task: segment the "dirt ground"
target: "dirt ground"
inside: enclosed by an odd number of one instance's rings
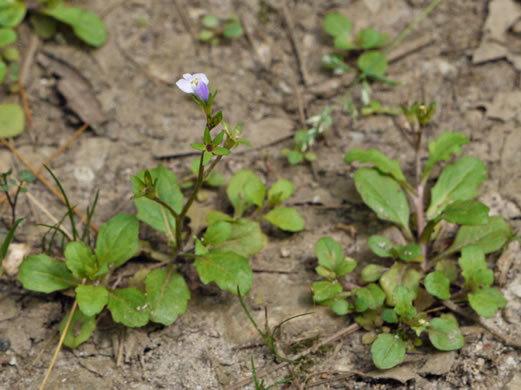
[[[351,120],[347,113],[336,109],[327,139],[317,145],[316,177],[307,165],[289,166],[279,150],[292,146],[291,135],[302,127],[301,108],[306,118],[320,113],[323,108],[340,100],[353,77],[351,73],[338,78],[321,69],[321,56],[331,51],[332,44],[321,25],[326,12],[340,11],[352,20],[354,32],[368,26],[397,37],[430,2],[421,0],[288,1],[286,6],[294,27],[289,30],[281,2],[214,0],[204,1],[140,0],[122,1],[88,0],[80,4],[102,17],[109,31],[109,40],[100,50],[89,49],[66,34],[38,46],[26,85],[34,123],[31,129],[12,141],[17,150],[36,168],[69,139],[84,119],[93,124],[50,164],[72,200],[83,211],[101,189],[94,222],[100,225],[118,212],[135,212],[131,197],[131,175],[162,162],[182,178],[193,159],[189,145],[201,136],[204,119],[191,100],[174,85],[183,73],[204,72],[218,91],[217,106],[230,124],[243,123],[244,137],[252,142],[254,150],[241,149],[218,167],[228,178],[241,168],[250,168],[271,184],[279,178],[293,179],[297,192],[290,202],[305,217],[306,231],[292,235],[276,233],[262,252],[250,260],[255,273],[253,287],[246,301],[262,325],[266,306],[272,326],[293,315],[311,311],[315,314],[296,319],[284,326],[279,342],[286,353],[303,348],[352,324],[352,317],[334,317],[328,310],[312,305],[310,286],[316,279],[313,247],[319,238],[328,234],[343,244],[346,254],[362,262],[373,260],[365,242],[369,234],[394,234],[390,227],[377,221],[356,193],[352,178],[353,169],[342,162],[349,148],[378,148],[399,161],[407,174],[413,176],[413,151],[391,117],[377,116]],[[520,86],[521,4],[513,0],[444,0],[391,55],[388,77],[401,83],[394,87],[374,83],[374,97],[386,105],[423,100],[439,104],[430,139],[449,129],[467,134],[471,140],[463,152],[482,158],[490,171],[480,199],[519,230],[521,223],[521,95]],[[234,295],[208,287],[193,289],[188,309],[170,328],[154,325],[128,330],[113,324],[106,315],[91,339],[75,350],[62,350],[47,389],[227,389],[249,375],[252,356],[259,372],[275,366],[272,355],[248,321]],[[515,260],[502,289],[508,300],[507,308],[487,323],[496,336],[481,326],[461,319],[466,345],[459,351],[438,354],[426,348],[407,355],[406,364],[384,373],[375,372],[368,347],[361,344],[362,331],[351,334],[312,354],[291,373],[287,366],[262,377],[269,383],[293,375],[297,378],[287,389],[521,389],[521,351],[510,343],[521,340],[521,264],[518,246],[505,252]],[[0,278],[0,389],[37,389],[51,360],[57,340],[57,327],[73,300],[61,294],[45,295],[24,291],[13,277]],[[211,12],[223,18],[232,12],[240,16],[249,34],[214,47],[194,41],[202,16]],[[43,229],[34,223],[53,223],[41,209],[24,197],[17,212],[26,219],[16,239],[37,254]],[[29,186],[29,192],[57,219],[65,212],[62,203],[38,181]],[[21,161],[3,146],[0,150],[0,171],[25,169]],[[223,191],[209,192],[207,206],[225,205]],[[31,41],[29,30],[20,29],[21,48],[26,51]],[[79,82],[80,92],[69,94],[65,81]],[[300,66],[288,32],[292,31],[299,46]],[[340,224],[354,227],[351,232],[338,228]],[[17,97],[2,95],[2,100],[16,101]],[[359,88],[352,93],[359,104]],[[250,383],[236,389],[253,389]]]

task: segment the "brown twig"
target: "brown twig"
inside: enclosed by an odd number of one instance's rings
[[[342,329],[329,337],[322,341],[318,344],[307,349],[295,355],[288,358],[288,360],[297,360],[309,354],[314,352],[320,348],[346,335],[356,332],[360,328],[358,324],[354,324]],[[284,362],[274,366],[270,367],[257,372],[257,376],[264,376],[285,367],[290,363]],[[249,377],[244,379],[237,383],[226,388],[226,390],[237,390],[241,389],[252,381],[253,377]]]
[[[284,17],[289,37],[296,56],[300,74],[305,87],[309,84],[309,77],[307,69],[302,57],[301,52],[299,41],[296,39],[294,31],[295,30],[293,21],[290,14],[285,2],[281,2],[281,7]]]

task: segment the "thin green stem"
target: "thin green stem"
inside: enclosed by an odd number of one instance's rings
[[[173,217],[177,219],[179,217],[179,213],[176,212],[173,208],[163,201],[157,197],[156,197],[152,200],[164,207],[171,213]]]
[[[209,176],[215,167],[221,160],[224,157],[221,155],[219,155],[210,166],[207,170],[206,174],[204,176],[204,180],[206,180]]]

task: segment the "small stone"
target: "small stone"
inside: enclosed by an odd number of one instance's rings
[[[6,351],[11,347],[11,343],[9,339],[5,338],[0,338],[0,352],[4,352]]]
[[[12,357],[12,359],[10,360],[8,364],[12,366],[16,366],[17,365],[17,361],[16,357]]]
[[[280,252],[282,257],[284,258],[288,258],[290,256],[290,252],[289,249],[285,248],[282,248]]]
[[[11,277],[16,275],[22,262],[26,255],[29,255],[30,249],[26,244],[18,243],[11,243],[8,249],[7,254],[3,261],[2,266],[6,274]]]

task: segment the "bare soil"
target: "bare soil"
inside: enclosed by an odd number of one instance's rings
[[[93,124],[50,164],[73,202],[83,211],[99,188],[100,196],[94,221],[98,226],[120,211],[134,213],[130,176],[160,162],[183,178],[193,158],[189,145],[200,137],[205,122],[189,97],[179,91],[174,83],[184,73],[204,72],[218,91],[217,106],[230,124],[242,123],[245,137],[255,146],[227,157],[218,169],[228,177],[241,168],[253,169],[269,184],[283,177],[294,181],[296,192],[290,203],[306,218],[306,231],[293,235],[274,232],[264,250],[250,261],[255,273],[253,288],[246,299],[254,317],[263,325],[265,306],[272,326],[293,315],[312,311],[314,315],[297,318],[284,326],[279,340],[282,350],[289,355],[353,323],[351,317],[340,318],[312,304],[310,286],[316,279],[313,245],[321,237],[328,234],[343,244],[346,254],[362,262],[373,260],[365,242],[369,234],[397,234],[387,225],[378,222],[356,193],[352,178],[353,169],[342,162],[349,148],[378,148],[399,161],[408,175],[413,177],[413,150],[391,116],[377,116],[351,120],[347,113],[337,109],[327,139],[316,145],[315,176],[308,165],[290,166],[280,152],[283,147],[292,147],[291,134],[303,127],[301,108],[306,118],[320,113],[324,107],[340,101],[353,75],[337,77],[321,69],[321,58],[333,46],[321,27],[325,13],[339,10],[352,20],[354,32],[366,26],[397,36],[429,3],[423,0],[287,1],[302,64],[298,63],[280,2],[218,0],[200,1],[143,0],[121,1],[88,0],[80,5],[102,16],[111,36],[105,46],[93,51],[67,34],[39,45],[26,85],[34,126],[11,143],[36,168],[80,127],[82,119]],[[396,50],[387,75],[400,85],[373,84],[374,97],[389,107],[416,100],[437,101],[438,109],[430,140],[448,129],[461,132],[471,137],[464,153],[482,158],[490,171],[480,199],[519,230],[521,214],[520,76],[511,56],[472,61],[486,34],[486,22],[493,4],[501,7],[506,0],[444,1]],[[171,327],[152,325],[136,329],[123,329],[104,316],[92,338],[75,350],[63,349],[59,357],[47,389],[226,389],[249,375],[252,356],[258,371],[276,366],[272,355],[248,321],[234,295],[195,284],[187,312]],[[521,389],[521,353],[509,340],[520,342],[521,304],[519,247],[506,253],[514,259],[503,288],[509,306],[488,324],[497,337],[478,324],[462,320],[466,344],[460,351],[438,354],[426,347],[406,356],[407,364],[383,374],[374,371],[368,346],[361,344],[361,330],[313,353],[291,372],[286,367],[264,376],[267,383],[293,375],[296,379],[284,388],[349,389]],[[57,343],[57,327],[73,300],[61,294],[42,295],[23,290],[13,276],[0,278],[0,389],[38,389]],[[201,17],[210,12],[224,18],[231,12],[240,16],[249,34],[213,47],[195,41],[183,23],[175,4],[180,4],[191,31],[198,32]],[[41,209],[24,197],[17,212],[26,219],[16,239],[37,254],[44,229],[34,223],[54,223]],[[63,216],[64,206],[40,181],[29,186],[29,192],[56,218]],[[0,149],[0,171],[26,169],[14,154],[4,147]],[[61,82],[78,77],[88,91],[69,96]],[[223,191],[211,191],[199,207],[226,205]],[[30,31],[20,29],[22,50],[29,46]],[[166,246],[144,228],[142,237],[157,241],[159,251]],[[521,44],[518,34],[509,35],[510,47]],[[359,87],[352,92],[358,105]],[[17,97],[5,95],[1,99],[15,101]],[[521,8],[520,2],[510,2],[516,10]],[[236,388],[253,389],[251,384]]]

